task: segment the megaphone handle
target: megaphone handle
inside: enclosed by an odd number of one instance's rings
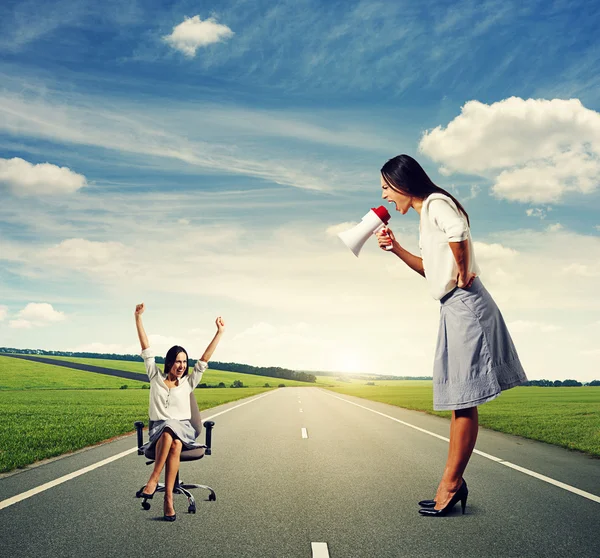
[[[387,230],[386,226],[382,224],[382,226],[378,227],[375,232],[383,231],[387,236]],[[386,251],[390,251],[393,250],[393,244],[389,245],[387,245],[384,247]]]

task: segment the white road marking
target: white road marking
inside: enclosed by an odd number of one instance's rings
[[[308,437],[307,429],[306,428],[302,428],[301,430],[302,436],[303,439],[307,439]]]
[[[312,554],[312,558],[330,558],[327,543],[321,542],[312,542],[311,544]]]
[[[303,411],[300,407],[299,412],[301,412],[302,414]]]
[[[600,503],[600,496],[590,493],[551,478],[536,472],[475,449],[473,453],[500,464],[516,470],[550,484],[595,502]],[[369,411],[419,431],[447,442],[449,442],[449,439],[396,418],[343,398],[323,391],[327,395]]]
[[[0,501],[0,510],[31,497],[44,491],[68,481],[107,464],[117,460],[125,456],[137,451],[137,447],[135,447],[81,469],[48,482],[22,493],[16,495],[10,498]],[[216,417],[266,396],[276,391],[274,390],[250,400],[220,412],[202,419],[202,421],[212,420]]]

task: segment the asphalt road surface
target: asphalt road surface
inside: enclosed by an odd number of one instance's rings
[[[133,435],[0,478],[1,554],[7,558],[34,557],[182,557],[272,558],[497,557],[600,557],[600,460],[556,447],[481,429],[476,449],[465,475],[470,491],[465,516],[458,505],[453,513],[443,518],[419,516],[417,501],[433,497],[447,453],[448,420],[310,387],[281,389],[206,411],[203,418],[214,417],[213,455],[181,465],[182,481],[211,485],[218,497],[214,503],[205,500],[207,493],[196,489],[197,514],[188,514],[186,498],[175,495],[176,522],[162,521],[162,498],[156,495],[148,512],[133,495],[148,479],[150,468],[134,450],[102,466],[92,466],[136,447]],[[29,496],[26,492],[87,467],[91,470]]]

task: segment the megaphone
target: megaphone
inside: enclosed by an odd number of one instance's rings
[[[359,224],[345,231],[338,234],[338,236],[344,243],[357,257],[366,241],[372,235],[378,232],[387,225],[391,217],[384,205],[377,208],[373,208],[364,216]],[[391,250],[392,246],[386,246],[386,250]]]

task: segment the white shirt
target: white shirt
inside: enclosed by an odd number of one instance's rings
[[[157,366],[152,351],[148,348],[141,352],[145,365],[150,384],[149,418],[153,421],[173,419],[183,420],[191,418],[190,394],[200,382],[204,371],[208,368],[208,364],[198,359],[192,372],[180,380],[178,386],[170,388],[164,383],[165,378]]]
[[[468,271],[479,275],[479,270],[475,258],[469,227],[466,217],[459,210],[453,200],[444,194],[435,193],[428,196],[423,202],[420,217],[420,248],[426,278],[433,298],[438,300],[455,288],[457,284],[458,268],[456,261],[448,243],[468,240],[469,256],[469,266]]]

